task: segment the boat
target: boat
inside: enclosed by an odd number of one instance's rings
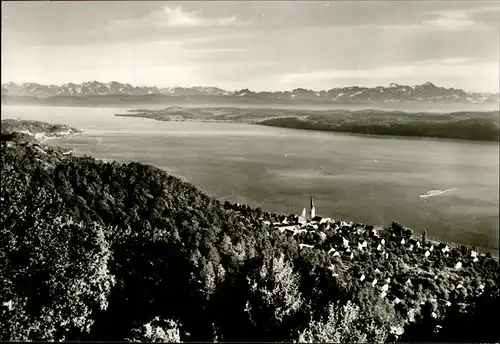
[[[425,198],[439,195],[452,191],[456,190],[456,188],[446,189],[436,189],[432,188],[425,193],[420,195],[419,198]]]

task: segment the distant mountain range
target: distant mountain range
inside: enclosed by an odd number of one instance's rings
[[[114,81],[106,83],[91,81],[78,84],[70,83],[62,85],[43,85],[36,83],[27,83],[17,84],[12,82],[1,85],[1,97],[28,97],[42,99],[57,97],[106,96],[150,96],[159,95],[173,97],[201,97],[224,98],[230,101],[236,97],[249,99],[304,101],[325,101],[345,104],[370,103],[420,102],[441,104],[464,103],[472,104],[499,103],[499,93],[489,93],[467,92],[461,89],[439,87],[429,82],[419,85],[401,85],[392,83],[387,87],[379,86],[370,88],[355,86],[339,88],[333,88],[329,90],[317,91],[299,88],[290,91],[256,92],[246,89],[235,91],[228,91],[214,87],[170,87],[162,88],[146,86],[135,86]]]

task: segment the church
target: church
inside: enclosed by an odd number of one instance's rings
[[[306,212],[306,208],[302,208],[304,209],[299,217],[299,223],[305,223],[309,221],[317,221],[321,220],[321,218],[316,216],[316,212],[314,202],[314,197],[312,194],[310,197],[310,205],[309,210],[310,211]]]

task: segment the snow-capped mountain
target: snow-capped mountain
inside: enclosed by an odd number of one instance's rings
[[[108,83],[104,83],[96,81],[91,81],[78,84],[70,83],[64,84],[60,86],[54,85],[43,85],[35,83],[30,83],[16,84],[11,82],[2,85],[2,95],[21,96],[49,97],[58,96],[77,96],[100,95],[141,95],[162,94],[183,96],[196,95],[223,95],[229,93],[221,89],[213,87],[192,87],[188,88],[176,87],[162,88],[146,86],[136,86],[126,83],[121,83],[114,81]]]
[[[114,81],[106,83],[91,81],[78,84],[68,83],[60,86],[56,85],[43,85],[35,83],[16,84],[11,82],[2,85],[1,96],[28,96],[40,98],[63,96],[128,95],[134,96],[149,95],[161,95],[190,97],[195,96],[232,97],[254,98],[298,101],[302,100],[315,101],[325,101],[345,103],[362,103],[381,102],[385,103],[410,101],[415,102],[438,103],[474,103],[479,104],[484,103],[499,102],[499,95],[491,93],[479,93],[469,92],[459,89],[439,87],[429,82],[419,85],[401,85],[393,82],[388,86],[366,87],[352,86],[319,91],[299,88],[290,91],[256,92],[246,89],[231,92],[215,87],[170,87],[162,88],[147,86],[135,86]]]

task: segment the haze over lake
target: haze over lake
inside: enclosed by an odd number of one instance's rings
[[[139,118],[114,117],[124,109],[99,108],[16,106],[2,106],[2,118],[34,119],[54,123],[67,124],[86,131],[78,136],[48,141],[48,143],[74,149],[77,155],[87,154],[96,158],[123,162],[134,161],[155,165],[189,181],[210,195],[219,199],[259,206],[265,211],[298,213],[307,205],[309,193],[315,193],[316,208],[319,215],[384,226],[396,220],[420,233],[427,227],[428,234],[442,240],[474,245],[498,250],[499,214],[499,175],[499,144],[446,140],[393,138],[304,131],[240,124],[181,122],[163,122]],[[431,188],[457,189],[442,195],[421,199],[417,197]]]

